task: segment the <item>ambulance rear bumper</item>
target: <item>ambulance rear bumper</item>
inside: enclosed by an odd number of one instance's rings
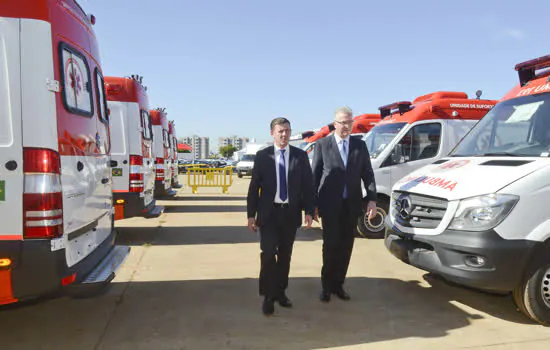
[[[66,249],[52,251],[52,240],[0,241],[0,257],[12,259],[12,264],[10,268],[11,276],[11,285],[13,298],[22,301],[54,293],[63,287],[62,280],[76,273],[74,283],[80,283],[99,265],[114,247],[116,235],[114,229],[107,238],[91,253],[85,258],[71,267],[66,266]]]

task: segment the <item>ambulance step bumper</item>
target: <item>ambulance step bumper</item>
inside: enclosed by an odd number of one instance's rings
[[[118,245],[113,247],[113,249],[109,253],[97,267],[81,282],[83,285],[87,285],[99,283],[104,283],[108,282],[114,278],[115,273],[128,256],[130,251],[130,247]]]
[[[164,206],[155,206],[151,211],[147,213],[146,218],[155,218],[160,216],[164,212],[165,208]]]

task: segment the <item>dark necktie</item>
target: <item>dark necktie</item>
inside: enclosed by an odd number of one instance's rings
[[[342,155],[344,166],[347,167],[347,153],[346,140],[343,140],[342,143]],[[343,198],[346,199],[347,197],[347,186],[348,185],[344,184]]]
[[[287,197],[287,192],[286,173],[285,160],[284,156],[285,150],[284,150],[279,151],[281,152],[279,160],[279,180],[280,198],[282,201],[286,201]]]

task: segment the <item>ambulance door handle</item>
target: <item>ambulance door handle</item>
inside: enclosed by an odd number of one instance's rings
[[[102,184],[106,184],[109,183],[109,178],[103,178],[101,181]]]
[[[116,167],[118,166],[118,162],[114,160],[111,160],[110,163],[110,167]]]

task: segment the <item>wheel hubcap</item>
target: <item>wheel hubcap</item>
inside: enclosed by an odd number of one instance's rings
[[[379,207],[378,207],[376,212],[376,216],[372,219],[368,219],[368,216],[365,211],[365,214],[363,218],[364,224],[367,228],[369,230],[372,232],[379,232],[383,230],[384,226],[384,222],[386,215],[386,211]]]
[[[548,269],[547,269],[543,276],[541,287],[542,298],[548,308],[550,308],[550,268]]]

